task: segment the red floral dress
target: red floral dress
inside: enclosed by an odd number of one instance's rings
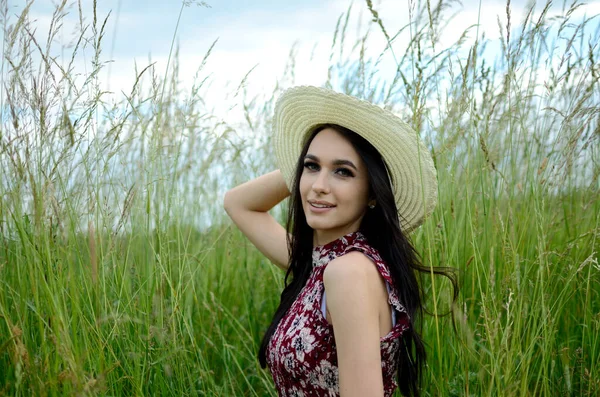
[[[288,311],[281,320],[268,345],[266,359],[280,397],[339,396],[339,378],[336,349],[333,328],[325,318],[323,296],[324,292],[323,279],[324,270],[330,261],[351,251],[358,250],[367,255],[374,263],[387,284],[389,295],[388,301],[393,308],[392,315],[399,314],[392,329],[387,335],[380,339],[381,362],[385,397],[392,396],[396,388],[397,356],[399,349],[398,337],[408,328],[409,318],[405,309],[400,303],[390,275],[386,265],[376,250],[370,246],[362,233],[355,231],[322,246],[315,247],[312,256],[313,269],[306,284]]]

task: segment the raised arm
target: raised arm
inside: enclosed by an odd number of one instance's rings
[[[282,269],[287,270],[289,263],[289,254],[287,246],[285,229],[267,212],[290,195],[289,191],[279,170],[276,170],[244,183],[226,192],[223,203],[224,209],[244,235],[273,263]]]

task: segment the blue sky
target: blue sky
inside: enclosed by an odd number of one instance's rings
[[[330,48],[337,19],[352,3],[351,39],[356,38],[357,21],[362,20],[363,29],[370,15],[364,0],[253,0],[205,0],[209,7],[193,4],[184,8],[176,36],[180,49],[180,74],[183,84],[191,85],[195,73],[210,45],[218,39],[204,73],[212,73],[213,85],[217,92],[237,87],[244,76],[255,66],[246,84],[250,92],[268,92],[282,74],[292,45],[297,42],[296,84],[322,85],[326,76]],[[104,19],[111,11],[103,47],[103,58],[114,60],[100,77],[104,85],[115,93],[126,92],[133,86],[135,64],[140,70],[151,61],[156,62],[157,73],[165,69],[182,4],[180,0],[98,0],[98,19]],[[480,1],[464,0],[456,17],[449,24],[442,38],[441,47],[456,40],[467,27],[477,23]],[[405,0],[372,0],[389,32],[394,32],[409,21],[409,2]],[[488,38],[498,37],[498,17],[504,25],[506,21],[506,3],[494,0],[484,0],[480,16],[480,35],[484,30]],[[52,13],[58,0],[36,0],[31,9],[31,16],[36,22],[39,37],[46,37]],[[79,30],[79,17],[76,1],[69,0],[69,13],[66,17],[58,40],[66,45]],[[368,55],[377,56],[387,44],[379,29],[373,29],[369,39]],[[517,27],[522,19],[527,1],[511,1],[513,27]],[[382,76],[393,73],[396,66],[389,55],[380,65]],[[91,0],[81,0],[85,25],[92,22]],[[577,12],[591,14],[600,13],[600,1],[592,1]],[[25,0],[9,0],[10,13],[15,14],[23,7]],[[408,33],[398,38],[395,44],[402,48],[409,39]],[[80,59],[80,70],[85,70],[90,54]],[[554,6],[557,13],[562,5],[558,4]],[[469,40],[474,41],[475,29]],[[543,5],[537,5],[538,15]]]

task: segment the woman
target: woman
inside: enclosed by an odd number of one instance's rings
[[[259,358],[262,367],[269,365],[279,396],[391,396],[397,387],[406,395],[419,395],[418,386],[425,353],[415,322],[422,310],[421,291],[414,271],[431,271],[419,265],[418,256],[405,234],[417,227],[434,209],[437,199],[437,181],[432,159],[414,131],[393,114],[365,101],[316,87],[295,87],[283,93],[276,104],[274,146],[279,169],[236,187],[225,194],[224,207],[234,222],[253,244],[276,265],[287,271],[280,304],[261,344]],[[266,212],[291,194],[286,230]],[[444,270],[434,270],[437,274],[451,275]]]

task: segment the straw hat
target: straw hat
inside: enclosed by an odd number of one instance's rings
[[[289,89],[282,93],[276,104],[274,114],[274,150],[279,168],[291,192],[295,168],[304,143],[315,126],[322,124],[336,124],[354,131],[369,141],[381,154],[389,170],[401,226],[405,232],[410,232],[423,223],[424,219],[434,210],[437,202],[437,187],[436,172],[430,153],[413,129],[392,113],[366,101],[325,89],[307,86],[300,86]]]

